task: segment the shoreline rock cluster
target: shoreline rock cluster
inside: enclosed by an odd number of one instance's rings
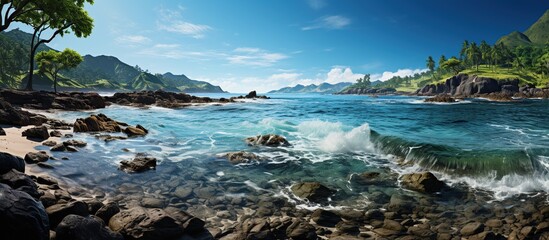
[[[505,80],[497,80],[492,78],[480,77],[475,75],[459,74],[448,79],[443,83],[426,85],[415,92],[416,95],[427,96],[442,95],[448,95],[454,97],[484,97],[495,100],[502,101],[508,101],[512,100],[512,97],[523,98],[549,98],[549,88],[537,88],[534,86],[529,84],[519,87],[519,79]]]
[[[389,94],[393,94],[397,93],[397,90],[393,88],[350,88],[337,93],[338,94],[349,94],[366,95],[370,95],[383,94],[381,95]]]

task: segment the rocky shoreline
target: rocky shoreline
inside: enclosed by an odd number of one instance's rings
[[[134,159],[121,162],[120,169],[124,174],[120,184],[101,186],[76,186],[48,175],[51,161],[78,161],[78,159],[58,160],[56,149],[69,154],[86,145],[70,135],[54,132],[59,129],[71,129],[75,132],[84,132],[101,136],[112,133],[126,134],[127,138],[148,135],[147,126],[131,126],[100,114],[77,120],[73,125],[21,110],[0,99],[0,116],[11,120],[7,124],[42,125],[28,132],[31,138],[51,147],[49,152],[31,152],[23,158],[0,152],[0,199],[0,227],[7,239],[549,239],[549,207],[544,194],[522,195],[496,202],[487,194],[474,191],[466,186],[449,186],[428,171],[399,175],[388,169],[379,169],[349,176],[349,181],[362,187],[368,194],[368,203],[363,207],[337,208],[329,207],[331,201],[345,198],[344,191],[325,182],[303,181],[292,183],[289,198],[258,189],[266,189],[271,183],[265,182],[256,187],[231,184],[235,180],[225,175],[219,176],[221,183],[225,178],[229,184],[223,184],[208,180],[204,175],[188,172],[188,166],[167,162],[157,165],[157,159],[137,152]],[[127,101],[132,106],[150,106],[179,96],[154,92],[145,92],[114,97],[105,102]],[[268,134],[242,139],[252,148],[274,148],[292,146],[290,142],[280,135]],[[230,164],[236,164],[234,170],[238,171],[239,164],[260,163],[264,160],[255,154],[244,151],[220,155]],[[49,139],[52,135],[63,136],[61,143],[52,143]],[[322,206],[318,208],[298,207],[302,203]],[[25,174],[26,167],[43,174]],[[19,105],[31,108],[35,103],[25,101]],[[51,106],[66,106],[54,98]],[[383,186],[391,186],[402,190],[390,191]],[[136,100],[141,97],[148,98],[148,101]],[[243,183],[248,179],[237,179]]]

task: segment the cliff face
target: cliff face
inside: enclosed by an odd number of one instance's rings
[[[478,96],[482,94],[501,93],[512,95],[519,92],[519,79],[507,80],[501,80],[499,81],[491,78],[479,77],[475,75],[470,76],[466,74],[460,74],[447,79],[445,83],[427,85],[422,88],[417,90],[415,94],[421,95],[425,95],[448,94],[454,96],[467,97]]]

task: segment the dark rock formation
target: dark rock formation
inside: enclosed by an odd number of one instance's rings
[[[127,172],[141,172],[152,169],[156,169],[157,162],[156,158],[148,156],[147,155],[142,153],[138,153],[135,158],[131,161],[127,161],[125,160],[120,162],[120,169]]]
[[[440,191],[445,185],[442,181],[438,180],[432,173],[428,172],[424,172],[420,173],[404,174],[401,179],[402,184],[406,187],[418,191],[428,193],[432,193]]]
[[[14,169],[10,170],[10,171],[0,175],[0,182],[9,186],[13,189],[24,192],[28,194],[38,201],[41,195],[38,191],[38,188],[34,181],[28,176]]]
[[[246,143],[251,146],[258,146],[260,145],[274,147],[282,146],[286,146],[290,145],[288,141],[283,137],[279,135],[271,134],[267,134],[265,135],[259,135],[254,137],[250,137],[246,139]]]
[[[258,156],[253,153],[241,151],[239,152],[231,152],[224,155],[232,164],[249,163],[249,162],[256,161],[260,159],[259,156]]]
[[[35,164],[41,162],[46,162],[50,157],[46,152],[42,151],[38,152],[30,152],[25,155],[24,159],[27,164]]]
[[[48,217],[41,203],[36,201],[29,195],[27,193],[11,189],[10,187],[4,184],[0,184],[0,231],[2,234],[2,239],[26,239],[49,240],[49,226]]]
[[[5,130],[1,127],[0,128],[0,136],[6,136],[6,134]]]
[[[225,102],[231,101],[226,99],[221,99],[217,100],[206,97],[198,97],[183,93],[165,92],[167,91],[158,90],[156,91],[146,91],[127,93],[117,93],[110,97],[105,97],[106,101],[122,105],[136,106],[140,107],[145,106],[155,105],[168,108],[178,108],[188,106],[189,104],[198,103]]]
[[[46,126],[42,126],[38,127],[33,127],[26,130],[22,132],[22,136],[28,137],[26,138],[28,139],[35,139],[40,141],[47,140],[50,136],[48,130]]]
[[[112,230],[121,234],[127,239],[139,239],[143,240],[164,239],[172,239],[182,235],[184,230],[180,223],[170,216],[163,209],[147,209],[136,207],[128,210],[119,212],[110,219],[109,226]]]
[[[46,117],[42,115],[32,113],[18,109],[14,108],[11,104],[7,102],[0,98],[0,124],[6,124],[19,126],[36,125],[41,125],[47,121]]]
[[[115,121],[109,118],[103,114],[96,115],[91,115],[90,117],[83,119],[78,118],[74,124],[74,128],[73,131],[76,132],[121,132],[122,130],[121,126],[127,126],[127,124]]]
[[[311,216],[311,219],[319,225],[329,227],[333,227],[342,220],[338,215],[332,212],[321,209],[316,209]]]
[[[451,103],[456,102],[456,100],[450,96],[446,94],[439,94],[434,97],[425,99],[424,101],[427,102],[434,102]]]
[[[300,221],[296,220],[287,228],[286,233],[289,238],[298,240],[299,239],[317,239],[317,235],[314,227],[308,223],[304,221]]]
[[[80,147],[80,148],[88,146],[87,145],[87,143],[83,141],[79,140],[77,140],[71,139],[73,140],[69,140],[62,143],[66,146],[69,146]]]
[[[255,90],[250,92],[246,95],[242,95],[237,97],[232,97],[231,96],[230,101],[234,101],[236,99],[266,99],[270,99],[270,98],[264,95],[258,95],[256,91]]]
[[[67,216],[72,214],[81,216],[85,216],[89,215],[88,208],[87,204],[83,202],[79,201],[75,201],[73,202],[65,203],[61,203],[53,205],[47,208],[46,211],[48,215],[50,223],[50,227],[53,229]]]
[[[0,90],[0,97],[11,104],[26,108],[37,109],[52,109],[75,110],[85,110],[103,108],[106,106],[103,97],[96,93],[82,93],[78,92],[66,93],[55,93],[43,91],[23,91],[8,89]]]
[[[23,159],[19,157],[14,156],[8,153],[0,152],[0,174],[3,174],[10,171],[10,170],[14,169],[20,172],[25,172],[25,163]]]
[[[123,131],[130,137],[139,136],[143,136],[147,134],[148,134],[148,130],[143,127],[142,126],[138,124],[136,127],[129,126]]]
[[[120,210],[119,205],[115,202],[110,202],[101,207],[95,212],[95,216],[99,217],[101,219],[106,223],[108,223],[112,217],[113,216],[118,213],[120,212]]]
[[[321,202],[326,201],[328,197],[329,197],[336,192],[317,182],[305,182],[296,184],[291,187],[292,192],[299,198],[307,199],[314,202]]]
[[[103,222],[92,216],[85,217],[77,215],[67,215],[56,228],[56,240],[87,240],[91,239],[98,240],[123,240],[124,238],[120,234],[113,232],[109,229],[105,227]]]

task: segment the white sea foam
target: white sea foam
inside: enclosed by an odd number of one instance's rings
[[[320,149],[326,152],[352,152],[359,151],[374,152],[374,146],[370,140],[370,129],[368,124],[364,124],[350,131],[349,132],[337,131],[329,133],[325,138],[320,141],[319,146]]]

